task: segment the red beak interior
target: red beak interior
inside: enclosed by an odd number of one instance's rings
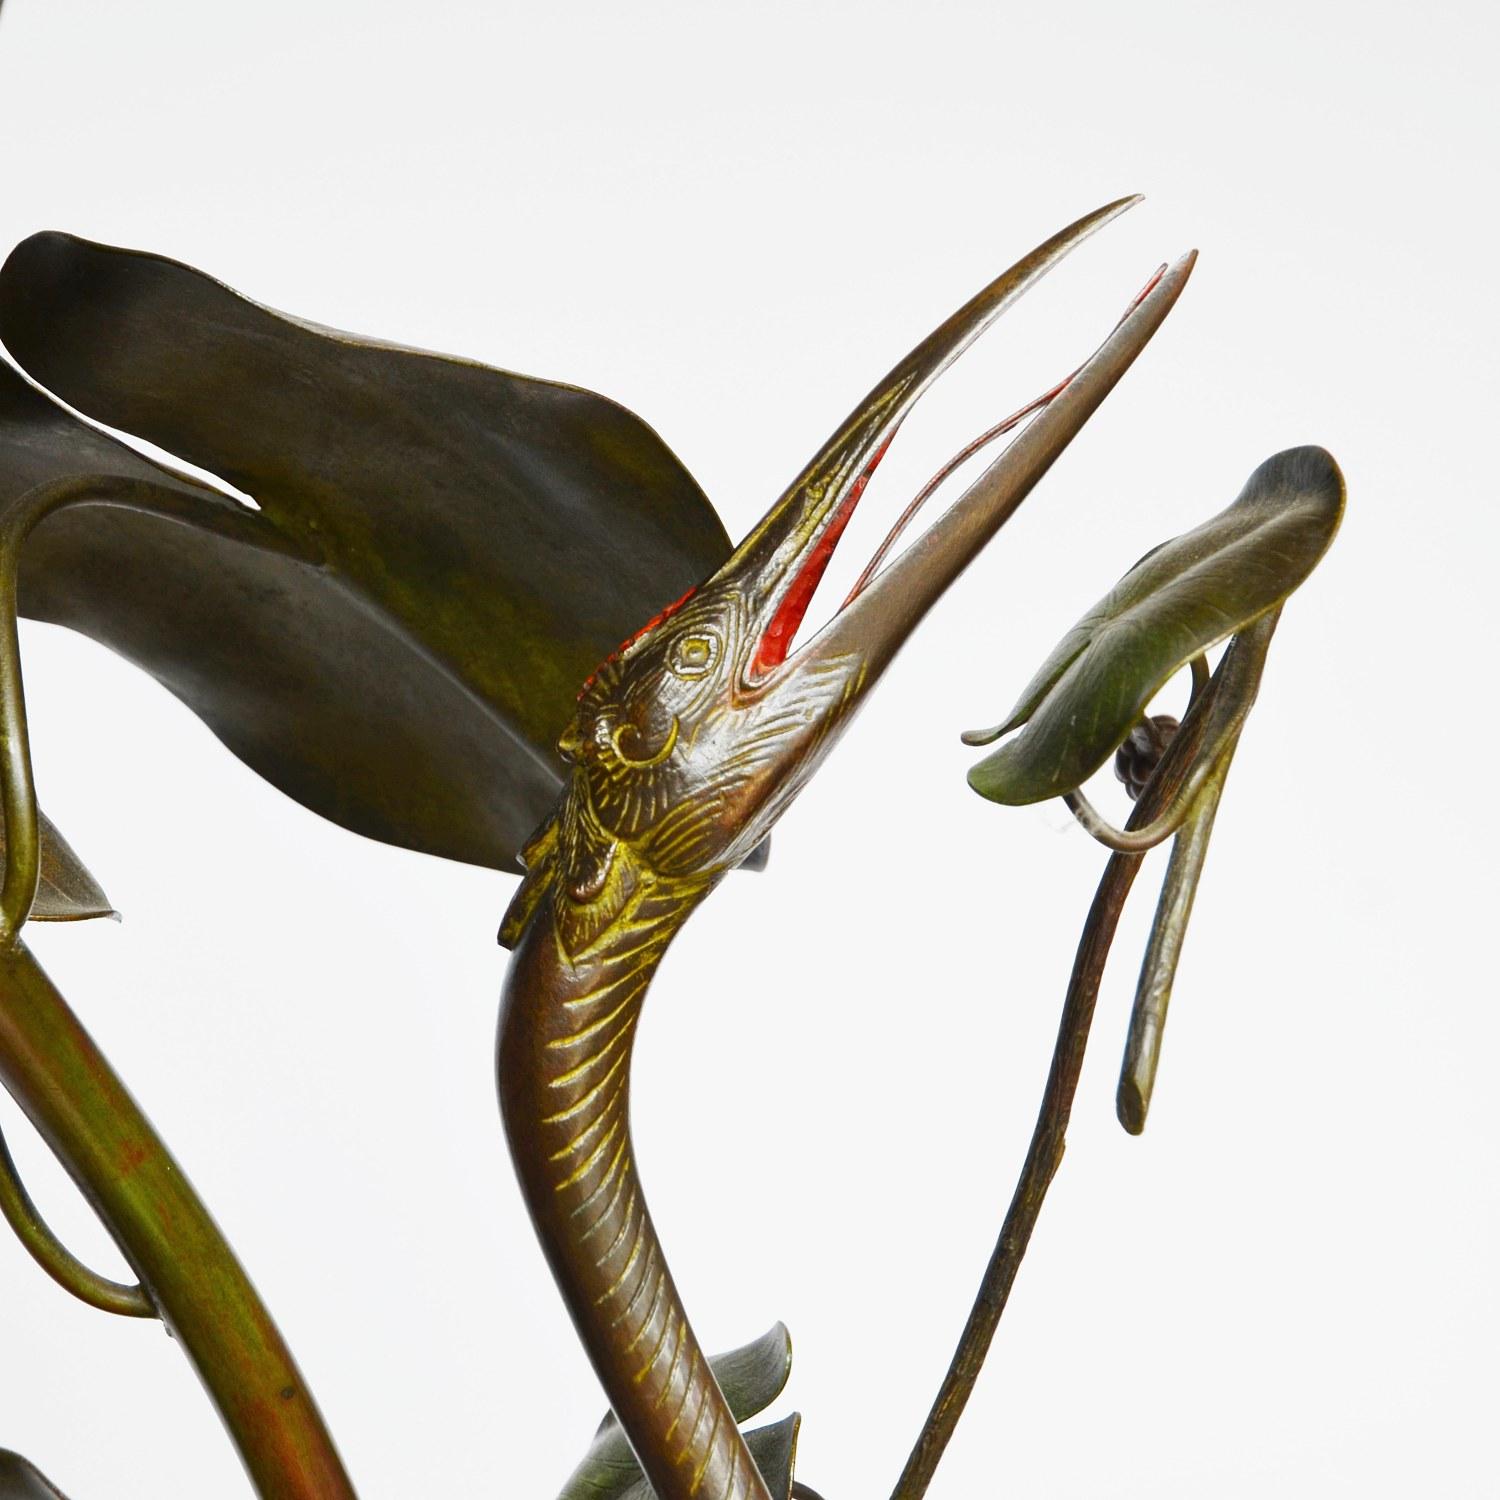
[[[784,663],[833,554],[869,482],[900,427],[899,421],[873,454],[812,545],[765,630],[750,664],[750,678],[757,679]],[[1076,369],[1040,396],[976,438],[943,466],[900,516],[845,601],[841,609],[863,590],[899,535],[936,488],[974,454],[1044,408],[1064,390],[1078,373]],[[1131,302],[1119,322],[1123,322],[1156,286],[1168,268],[1162,264]]]
[[[762,636],[751,664],[751,676],[757,679],[783,663],[836,547],[855,510],[864,491],[895,436],[894,428],[877,449],[812,546],[807,557],[798,570]]]

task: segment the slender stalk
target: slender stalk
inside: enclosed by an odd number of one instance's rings
[[[1159,1063],[1164,1027],[1187,926],[1234,747],[1230,747],[1201,794],[1191,818],[1174,843],[1140,977],[1129,1026],[1116,1097],[1117,1118],[1126,1131],[1137,1136],[1144,1130]]]
[[[1279,608],[1250,625],[1226,652],[1212,710],[1205,710],[1196,759],[1170,794],[1162,798],[1148,823],[1132,816],[1125,832],[1116,828],[1095,809],[1081,788],[1063,795],[1063,800],[1083,828],[1099,842],[1119,853],[1143,854],[1179,833],[1194,815],[1207,787],[1218,777],[1235,747],[1255,698],[1266,648],[1280,612]],[[1201,655],[1192,661],[1193,684],[1189,708],[1200,700],[1208,679],[1205,660]]]
[[[22,507],[26,516],[7,515],[0,543],[0,809],[4,809],[5,867],[0,886],[0,942],[6,942],[19,933],[35,901],[40,875],[40,838],[30,756],[28,726],[20,665],[16,597],[19,539],[24,536],[32,507]]]
[[[157,516],[171,516],[177,504],[169,492],[160,492],[142,480],[86,475],[40,484],[0,508],[0,801],[5,837],[4,875],[0,885],[0,943],[6,943],[19,934],[35,902],[40,874],[40,830],[33,780],[18,633],[18,575],[22,543],[41,520],[59,509],[80,504],[101,503],[140,509]],[[240,518],[236,530],[253,545],[286,548],[284,539],[275,538],[253,513]]]
[[[18,941],[0,951],[0,1081],[7,1087],[98,1212],[168,1328],[194,1364],[237,1447],[258,1494],[277,1500],[353,1500],[354,1490],[295,1362],[241,1266],[181,1170],[108,1063],[25,946]]]
[[[945,1378],[890,1499],[921,1500],[966,1405],[986,1357],[1049,1188],[1064,1153],[1065,1139],[1104,968],[1126,898],[1144,857],[1142,853],[1114,853],[1108,861],[1088,915],[1072,969],[1047,1082],[1027,1155],[999,1236]],[[1136,828],[1158,817],[1187,780],[1202,739],[1217,688],[1197,698],[1134,809],[1126,827]]]
[[[1115,852],[1143,854],[1165,842],[1180,830],[1194,810],[1196,794],[1202,789],[1190,784],[1164,813],[1147,826],[1138,830],[1120,830],[1098,812],[1081,788],[1065,794],[1062,799],[1082,827],[1096,840]]]
[[[1246,720],[1258,693],[1268,649],[1280,618],[1280,605],[1247,626],[1232,640],[1216,675],[1216,695],[1234,705],[1234,712],[1201,763],[1217,755],[1189,818],[1175,840],[1138,982],[1117,1089],[1117,1118],[1128,1133],[1139,1135],[1144,1129],[1159,1062],[1164,1026],[1187,927],[1225,781]]]

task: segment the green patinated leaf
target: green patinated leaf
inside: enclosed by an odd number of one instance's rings
[[[767,1408],[783,1391],[791,1368],[791,1345],[786,1327],[779,1323],[756,1341],[709,1360],[732,1414],[741,1422]],[[651,1500],[653,1493],[616,1418],[611,1412],[600,1424],[591,1447],[560,1493],[559,1500]],[[788,1500],[800,1417],[794,1414],[781,1421],[746,1433],[746,1442],[775,1500]]]
[[[79,420],[0,361],[0,524],[43,485],[76,484],[84,501],[46,516],[24,542],[19,583],[21,613],[79,629],[143,667],[198,713],[239,758],[304,805],[352,830],[397,845],[505,870],[557,798],[564,768],[555,750],[582,681],[626,636],[721,565],[731,545],[707,498],[658,435],[624,407],[586,390],[321,329],[254,304],[203,274],[171,261],[47,232],[21,243],[0,271],[0,340],[30,378],[87,417],[146,441],[253,497],[258,509],[147,458]]]
[[[32,1465],[10,1450],[0,1450],[0,1500],[66,1500],[65,1496]]]
[[[1022,733],[970,769],[968,781],[984,797],[1010,805],[1027,804],[1073,791],[1099,769],[1125,738],[1160,688],[1187,662],[1281,603],[1310,573],[1331,543],[1343,513],[1344,484],[1337,466],[1324,449],[1304,447],[1278,453],[1255,470],[1238,499],[1209,522],[1150,551],[1058,644],[1001,725],[964,735],[965,743],[982,745],[1022,727]]]

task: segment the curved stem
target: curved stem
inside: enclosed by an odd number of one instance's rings
[[[277,1500],[353,1500],[354,1493],[322,1418],[286,1345],[239,1263],[183,1173],[102,1054],[23,943],[0,950],[0,1079],[72,1176],[112,1234],[162,1319],[195,1366],[234,1441],[259,1495]]]
[[[6,536],[0,543],[5,549],[0,558],[0,809],[3,813],[5,837],[5,868],[0,890],[0,945],[9,942],[20,932],[34,903],[40,878],[40,844],[20,662],[16,602],[17,547]]]
[[[1081,789],[1065,794],[1063,800],[1078,822],[1094,839],[1115,852],[1143,854],[1158,846],[1177,832],[1191,813],[1194,803],[1192,792],[1196,789],[1189,786],[1167,811],[1144,828],[1130,831],[1118,829],[1098,812]]]
[[[40,841],[19,648],[18,622],[18,575],[21,546],[33,528],[56,509],[75,504],[104,503],[138,509],[159,515],[173,512],[172,499],[147,482],[128,478],[88,475],[44,483],[24,493],[0,512],[0,805],[5,831],[5,866],[0,888],[0,947],[16,939],[32,911],[40,877]],[[273,545],[271,537],[249,513],[239,527],[255,545]]]
[[[4,812],[5,864],[0,890],[0,946],[16,940],[34,905],[40,877],[40,840],[19,647],[18,620],[18,579],[20,547],[33,527],[51,510],[83,498],[90,491],[87,479],[70,479],[42,485],[22,495],[0,515],[0,812]]]
[[[1050,1069],[1032,1139],[1002,1229],[945,1378],[890,1499],[917,1500],[924,1495],[973,1389],[994,1336],[1054,1174],[1060,1163],[1104,967],[1125,900],[1144,857],[1138,853],[1115,853],[1109,860],[1087,917],[1071,974]],[[1178,795],[1201,743],[1211,707],[1218,694],[1217,687],[1196,701],[1136,804],[1130,823],[1152,820]]]
[[[4,1136],[0,1133],[0,1210],[22,1244],[46,1273],[78,1299],[99,1310],[127,1317],[155,1317],[157,1312],[141,1287],[118,1283],[95,1272],[78,1260],[57,1238],[44,1221],[21,1180]]]
[[[1213,696],[1212,708],[1203,712],[1200,751],[1181,782],[1160,804],[1161,810],[1143,827],[1138,816],[1131,817],[1127,831],[1117,828],[1097,811],[1080,787],[1062,796],[1067,807],[1090,835],[1116,853],[1145,854],[1177,833],[1192,815],[1206,787],[1218,775],[1226,757],[1232,754],[1259,687],[1259,667],[1247,665],[1247,657],[1263,663],[1264,645],[1254,645],[1235,651],[1233,641],[1221,664],[1220,683]],[[1191,662],[1192,684],[1188,707],[1190,712],[1203,701],[1210,679],[1205,658],[1201,654]],[[1263,633],[1268,643],[1280,609],[1251,624],[1236,641],[1259,642]]]

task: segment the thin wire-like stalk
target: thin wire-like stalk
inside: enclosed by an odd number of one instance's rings
[[[11,941],[21,930],[35,901],[40,875],[40,836],[30,757],[29,738],[20,663],[16,599],[19,542],[27,529],[26,520],[10,515],[0,538],[0,727],[0,808],[4,818],[5,864],[0,883],[0,943]]]
[[[853,585],[840,608],[845,608],[866,589],[900,537],[931,496],[954,471],[993,442],[1015,429],[1020,423],[1043,409],[1065,390],[1083,367],[1079,366],[1048,390],[979,435],[946,462],[928,481],[900,514]],[[1129,305],[1115,326],[1115,331],[1157,285],[1168,268],[1164,262]]]
[[[1065,794],[1062,799],[1082,828],[1098,842],[1115,852],[1143,854],[1160,845],[1179,831],[1194,809],[1196,795],[1209,780],[1206,775],[1198,787],[1189,785],[1162,815],[1140,830],[1122,830],[1116,827],[1096,809],[1081,788]]]
[[[170,493],[143,481],[119,477],[83,476],[39,484],[0,510],[0,727],[0,806],[5,834],[4,871],[0,884],[0,947],[18,937],[34,906],[40,875],[40,830],[33,780],[18,633],[18,575],[21,546],[32,529],[51,513],[72,505],[102,503],[140,509],[157,516],[171,515],[180,502]],[[250,512],[232,522],[221,517],[220,527],[257,547],[284,550],[287,544]]]
[[[1088,914],[1069,981],[1051,1065],[1033,1135],[1005,1220],[944,1381],[895,1487],[890,1500],[919,1500],[925,1493],[974,1387],[1005,1307],[1047,1193],[1064,1152],[1066,1135],[1103,972],[1125,901],[1145,855],[1119,852],[1110,857]],[[1201,743],[1209,710],[1218,692],[1210,691],[1198,697],[1133,810],[1128,826],[1149,823],[1167,806],[1186,780]]]
[[[1159,813],[1143,826],[1133,817],[1127,830],[1121,830],[1103,816],[1079,787],[1061,798],[1082,827],[1098,842],[1118,853],[1144,854],[1180,832],[1192,816],[1233,751],[1254,698],[1254,682],[1245,687],[1246,672],[1231,667],[1234,679],[1216,699],[1219,710],[1205,727],[1203,740],[1207,743],[1181,784],[1164,802]],[[1202,653],[1191,660],[1192,684],[1188,708],[1198,701],[1211,678]]]
[[[847,607],[870,583],[900,537],[931,496],[955,470],[1000,437],[1009,433],[1024,420],[1043,409],[1064,390],[1077,371],[1073,371],[1068,377],[979,435],[943,464],[901,512],[853,585],[840,608]]]

